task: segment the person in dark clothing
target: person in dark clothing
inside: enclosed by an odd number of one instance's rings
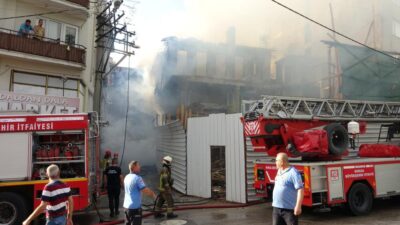
[[[123,185],[123,177],[121,173],[121,169],[118,165],[118,161],[115,157],[112,161],[112,165],[106,168],[104,172],[104,183],[105,183],[108,194],[109,204],[110,213],[110,217],[114,217],[114,215],[119,215],[119,202],[120,190]]]
[[[167,204],[167,217],[168,219],[175,218],[178,216],[177,215],[173,213],[173,207],[174,203],[172,195],[173,178],[171,176],[171,167],[172,157],[166,155],[163,159],[163,163],[160,175],[159,192],[160,190],[159,198],[156,204],[156,207],[154,217],[157,218],[161,218],[165,216],[165,215],[161,213],[162,207],[165,201]]]

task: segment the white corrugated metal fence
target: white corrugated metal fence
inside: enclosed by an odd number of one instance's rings
[[[225,146],[226,183],[226,200],[234,202],[246,203],[245,157],[243,133],[242,125],[240,120],[241,114],[232,114],[228,115],[222,114],[214,114],[207,117],[189,118],[188,122],[187,139],[188,181],[187,194],[207,198],[211,198],[211,163],[210,150],[211,146]]]
[[[172,167],[172,176],[174,180],[174,188],[180,192],[186,194],[187,185],[187,175],[186,170],[187,166],[186,157],[186,134],[184,129],[180,121],[176,121],[163,126],[158,127],[158,133],[157,154],[157,158],[161,160],[164,156],[168,155],[173,158]]]

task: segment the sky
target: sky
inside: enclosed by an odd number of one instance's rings
[[[150,65],[155,54],[163,48],[162,38],[170,36],[176,36],[182,38],[194,38],[209,42],[222,43],[226,41],[226,31],[231,27],[236,28],[236,40],[238,44],[250,46],[271,48],[282,55],[289,51],[303,50],[305,26],[309,26],[317,40],[322,39],[330,39],[327,35],[329,31],[311,23],[270,0],[124,0],[127,21],[131,30],[136,30],[136,42],[141,48],[136,51],[133,62],[135,66]],[[373,9],[372,4],[364,4],[359,0],[279,0],[279,2],[292,8],[330,27],[332,26],[329,3],[332,5],[333,14],[336,30],[341,31],[362,42],[365,40],[372,19]],[[355,6],[349,10],[349,4],[355,4]],[[321,45],[324,51],[326,50],[326,46]],[[128,65],[125,61],[123,65]]]

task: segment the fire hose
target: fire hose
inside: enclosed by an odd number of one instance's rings
[[[231,208],[237,208],[246,207],[259,204],[264,203],[264,201],[256,201],[252,202],[243,204],[236,204],[234,205],[230,204],[210,205],[196,205],[196,204],[179,207],[177,207],[173,210],[178,211],[190,210],[201,209],[210,209]],[[103,223],[100,219],[100,223],[94,225],[108,225],[123,224],[125,220],[121,219],[118,219],[120,220],[108,221],[103,221]],[[159,197],[158,195],[155,201],[154,200],[153,210],[150,212],[144,213],[141,218],[145,218],[154,215],[155,206]]]

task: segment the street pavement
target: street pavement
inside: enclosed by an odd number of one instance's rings
[[[142,224],[147,225],[226,225],[240,225],[244,224],[257,225],[268,225],[272,224],[271,216],[272,208],[270,203],[262,203],[257,205],[241,208],[219,209],[203,209],[180,211],[175,212],[180,216],[172,220],[158,220],[151,217],[145,218]],[[335,208],[329,212],[314,212],[313,210],[305,208],[300,219],[300,225],[362,225],[396,225],[400,224],[400,198],[385,200],[378,200],[374,202],[374,206],[370,215],[357,217],[349,215],[344,208]],[[81,213],[73,218],[76,225],[82,225],[97,224],[99,220],[98,216],[92,211],[88,213]],[[119,219],[123,219],[122,214],[117,218],[109,218],[107,209],[102,208],[100,212],[103,216],[103,220]],[[213,201],[206,204],[220,204],[217,202]]]
[[[261,204],[240,208],[218,209],[203,209],[179,211],[175,212],[179,217],[172,220],[159,220],[149,217],[143,219],[143,225],[241,225],[245,224],[254,225],[269,225],[273,223],[271,218],[272,210],[271,203],[261,203]],[[313,210],[303,207],[303,213],[300,218],[300,225],[382,225],[400,225],[400,197],[396,197],[388,200],[375,200],[372,211],[369,215],[356,217],[349,214],[344,207],[338,207],[334,208],[329,212],[314,212]],[[190,202],[198,206],[230,204],[220,200],[206,200],[198,198],[185,196],[178,193],[174,193],[174,198],[178,206]],[[74,225],[86,225],[99,224],[100,220],[99,216],[94,209],[89,211],[76,213],[74,217]],[[121,207],[121,214],[117,217],[109,218],[108,201],[107,196],[101,196],[98,201],[97,205],[102,221],[123,220],[123,210]],[[158,178],[153,170],[143,174],[145,182],[153,191],[157,185]],[[153,203],[151,199],[144,197],[143,202],[145,213],[153,208]],[[120,206],[122,206],[124,194],[122,190]]]

